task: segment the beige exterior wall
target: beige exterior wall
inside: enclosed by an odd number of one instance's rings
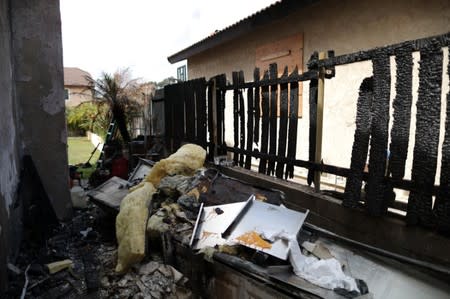
[[[312,51],[324,51],[332,49],[338,55],[423,37],[445,33],[450,30],[450,0],[380,0],[376,1],[364,0],[325,0],[301,10],[281,20],[219,47],[211,49],[188,59],[188,68],[189,80],[203,76],[207,78],[222,73],[226,73],[227,78],[231,78],[231,71],[243,70],[248,81],[252,76],[255,63],[255,52],[257,47],[294,34],[304,33],[304,63],[306,64]]]
[[[65,86],[64,88],[69,90],[69,97],[70,98],[65,101],[66,105],[66,107],[74,107],[79,105],[80,103],[93,100],[92,94],[88,89],[87,91],[87,87],[71,86]]]
[[[231,71],[243,70],[247,81],[251,81],[255,62],[255,49],[262,44],[266,44],[278,39],[303,32],[304,40],[304,69],[311,53],[317,51],[335,50],[336,55],[351,53],[356,51],[449,32],[450,28],[450,0],[388,0],[372,1],[350,0],[327,0],[311,6],[284,19],[225,45],[195,56],[188,60],[189,79],[205,76],[207,78],[224,72],[231,82]],[[325,81],[325,100],[322,155],[325,163],[349,168],[355,127],[356,105],[359,87],[364,78],[372,75],[372,62],[365,62],[336,67],[336,78]],[[303,116],[299,123],[297,158],[307,160],[308,156],[309,115],[308,98],[309,89],[307,82],[303,87]],[[415,127],[415,104],[417,100],[417,93],[415,92],[412,111],[411,135],[407,165],[406,178],[410,178]],[[226,131],[227,144],[233,145],[233,123],[232,104],[226,106],[226,128],[232,128]],[[414,79],[413,90],[418,91],[418,69],[419,53],[414,53]],[[444,72],[442,115],[441,119],[444,120],[445,103],[444,96],[448,89],[448,75]],[[391,99],[395,98],[395,61],[391,59],[392,70]],[[343,185],[344,180],[329,175],[325,180]],[[296,175],[304,176],[307,170],[299,168]],[[444,48],[444,70],[447,64],[447,50]],[[441,145],[444,126],[441,126]],[[231,103],[231,92],[227,100]]]

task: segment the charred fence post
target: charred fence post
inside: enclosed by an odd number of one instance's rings
[[[286,157],[286,151],[288,118],[288,84],[283,82],[280,86],[280,125],[278,137],[278,148],[277,157]],[[276,177],[283,178],[284,170],[284,162],[277,162],[276,169]],[[282,77],[279,79],[288,79],[288,69],[289,68],[285,67]]]
[[[356,122],[356,127],[354,137],[354,141],[352,150],[350,172],[346,182],[343,205],[347,207],[356,208],[361,198],[361,193],[363,174],[366,163],[370,136],[371,118],[371,114],[373,98],[373,77],[363,79],[359,91],[359,97],[357,103]]]
[[[245,148],[245,107],[243,94],[242,87],[245,83],[243,70],[238,73],[238,77],[239,93],[238,92],[239,100],[239,113],[240,123],[239,121],[240,129],[240,133],[239,138],[240,144],[240,148],[243,149]],[[244,166],[244,154],[241,154],[239,158],[239,166],[242,167]]]
[[[439,192],[436,197],[435,205],[433,210],[436,216],[437,225],[437,229],[442,232],[446,234],[450,234],[450,90],[447,94],[445,129],[444,142],[443,140],[442,151],[441,171],[440,176],[440,188]],[[450,59],[447,68],[447,74],[450,74]],[[450,50],[448,56],[450,57]]]
[[[317,117],[317,113],[318,79],[311,79],[309,86],[309,162],[315,162],[316,144],[316,139]],[[318,72],[318,68],[317,64],[319,57],[318,52],[314,52],[311,56],[308,65],[309,70],[314,70]],[[308,168],[307,182],[309,186],[313,183],[314,179],[314,169]]]
[[[390,57],[381,51],[373,59],[374,89],[374,100],[372,104],[373,109],[371,129],[370,154],[369,161],[369,175],[367,185],[366,201],[368,212],[372,215],[379,216],[385,214],[387,208],[384,196],[386,187],[385,183],[388,142],[389,109],[390,101]]]
[[[417,106],[416,129],[414,152],[413,165],[411,178],[413,183],[417,188],[411,191],[408,202],[407,220],[409,224],[415,224],[420,223],[426,226],[433,226],[432,207],[432,189],[434,185],[437,163],[440,123],[441,102],[442,68],[443,53],[440,46],[431,42],[428,47],[420,51],[421,55],[419,77],[419,88]]]
[[[277,148],[277,126],[278,118],[277,120],[278,104],[278,84],[275,83],[270,86],[270,119],[269,124],[270,122],[269,145],[269,155],[270,155],[267,172],[268,175],[273,175],[275,168],[275,161],[274,159],[276,154]],[[270,80],[273,81],[277,80],[278,76],[277,64],[273,62],[269,67]]]
[[[195,128],[196,130],[196,143],[200,145],[206,149],[207,145],[206,133],[207,131],[207,122],[206,117],[207,119],[206,100],[206,86],[207,86],[205,78],[201,78],[196,80],[194,84],[195,88],[195,100],[196,118],[195,116],[196,124]]]
[[[247,151],[252,152],[253,150],[253,132],[254,120],[255,102],[254,91],[253,87],[249,87],[247,91],[247,143],[246,147]],[[245,158],[245,168],[250,170],[251,166],[251,162],[252,156],[248,153]]]
[[[263,154],[268,154],[268,148],[269,114],[269,86],[265,85],[262,88],[262,105],[261,103],[262,111],[262,117],[261,140],[261,148],[260,152]],[[259,173],[266,173],[267,163],[267,158],[260,158],[259,170],[258,168]],[[269,75],[268,71],[264,71],[263,82],[267,82],[269,79]]]
[[[173,102],[172,104],[174,97],[173,93],[175,88],[171,85],[169,85],[164,87],[164,92],[165,96],[164,101],[165,125],[165,140],[166,146],[169,152],[173,152],[173,139],[174,135],[173,120]]]
[[[298,121],[299,99],[299,83],[296,81],[290,83],[290,90],[289,113],[289,119],[288,142],[287,157],[291,160],[295,160],[297,147],[297,137]],[[285,178],[294,178],[294,163],[287,163],[286,168]],[[290,76],[291,78],[298,76],[298,68],[296,67],[293,71]]]
[[[216,95],[215,91],[216,87],[216,77],[211,79],[210,79],[207,85],[207,94],[208,106],[207,110],[208,120],[208,135],[209,133],[208,159],[211,161],[217,153],[217,118],[215,113],[217,109],[217,101],[215,97]]]
[[[216,77],[216,87],[215,91],[216,96],[215,100],[216,106],[217,132],[216,130],[217,138],[217,155],[225,155],[227,151],[225,141],[225,96],[226,76],[227,75],[223,74]]]
[[[409,138],[412,101],[412,80],[413,66],[412,47],[408,45],[397,49],[395,58],[396,64],[396,96],[393,102],[393,107],[394,111],[393,116],[393,125],[391,131],[390,157],[389,162],[389,172],[394,180],[403,179],[405,171],[405,163],[407,158]]]
[[[191,143],[195,142],[196,137],[195,130],[195,97],[194,99],[195,93],[195,81],[187,81],[182,83],[185,85],[185,105],[184,109],[185,115],[185,128],[186,132],[185,135],[186,141]]]
[[[234,131],[234,148],[238,148],[239,146],[239,72],[233,72],[232,74],[233,86],[234,87],[233,92],[233,116],[234,123],[233,121],[234,127],[233,125]],[[233,157],[235,165],[237,165],[239,161],[239,154],[236,152],[234,152]]]
[[[254,100],[255,104],[254,107],[255,111],[255,115],[254,136],[254,141],[258,146],[259,140],[260,131],[261,103],[261,92],[260,88],[257,84],[260,80],[260,72],[259,68],[255,68],[254,73],[254,81],[256,85],[254,95]]]

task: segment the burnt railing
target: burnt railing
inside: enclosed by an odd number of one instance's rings
[[[447,107],[443,140],[440,182],[439,186],[434,185],[438,160],[439,142],[443,61],[442,47],[449,47],[450,33],[442,35],[334,57],[331,52],[322,60],[314,53],[308,64],[308,71],[300,74],[296,69],[289,74],[286,68],[280,77],[275,63],[261,76],[259,69],[255,69],[252,82],[246,82],[242,71],[232,73],[232,84],[227,85],[225,75],[216,76],[208,81],[200,79],[166,87],[166,134],[169,146],[173,151],[183,142],[196,142],[207,148],[210,158],[232,151],[235,164],[248,169],[252,169],[252,158],[258,159],[258,172],[282,178],[293,178],[295,166],[309,169],[308,184],[314,182],[314,173],[323,172],[347,178],[344,195],[343,205],[352,208],[365,208],[372,215],[385,215],[389,207],[406,211],[408,223],[435,227],[450,232],[450,95],[447,95]],[[317,116],[321,111],[319,95],[320,81],[335,76],[335,66],[362,61],[373,61],[373,75],[361,82],[357,104],[356,126],[350,168],[345,168],[321,163],[316,146],[321,144],[321,135],[317,133],[322,121]],[[298,142],[298,125],[299,85],[309,81],[309,160],[301,160],[296,157]],[[410,129],[412,100],[413,61],[412,54],[420,51],[419,87],[417,106],[415,142],[411,180],[404,179]],[[396,59],[396,97],[393,101],[393,127],[389,129],[391,55]],[[233,124],[226,127],[225,118],[226,94],[232,92]],[[410,191],[408,203],[395,201],[394,188]],[[225,143],[225,130],[233,130],[233,146]],[[363,171],[369,156],[369,172]],[[392,141],[388,145],[389,133]],[[363,181],[367,182],[363,189]]]

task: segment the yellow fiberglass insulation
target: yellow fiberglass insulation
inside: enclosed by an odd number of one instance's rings
[[[118,244],[118,262],[116,268],[116,272],[125,272],[132,264],[140,262],[144,258],[145,252],[145,234],[148,215],[148,208],[151,201],[152,197],[156,190],[152,184],[147,182],[142,185],[142,187],[130,193],[122,200],[119,213],[116,219],[116,233]]]
[[[179,150],[167,158],[161,160],[154,165],[146,177],[143,182],[150,182],[157,188],[162,178],[168,175],[183,175],[190,176],[194,175],[195,171],[203,166],[206,156],[206,151],[200,146],[193,144],[186,144],[178,149]],[[142,183],[130,190],[135,190],[142,187]]]
[[[154,165],[145,179],[138,185],[130,189],[130,192],[123,200],[120,207],[120,211],[116,219],[116,232],[118,244],[118,263],[116,267],[116,272],[125,272],[132,264],[140,262],[143,258],[145,253],[145,233],[148,216],[148,208],[152,196],[155,192],[162,178],[168,175],[174,175],[178,174],[192,176],[195,171],[203,166],[206,156],[206,151],[200,146],[193,144],[185,144],[178,151],[167,158],[160,161]]]

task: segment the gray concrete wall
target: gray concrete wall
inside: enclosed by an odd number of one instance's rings
[[[68,186],[67,151],[64,106],[62,52],[62,47],[60,27],[59,2],[50,0],[35,1],[29,0],[20,1],[0,0],[0,294],[7,289],[6,262],[16,253],[21,240],[22,222],[22,204],[18,195],[18,189],[20,177],[21,159],[25,154],[31,155],[35,163],[46,190],[54,206],[57,215],[61,220],[71,217],[71,204]],[[25,190],[29,186],[22,186]]]
[[[61,27],[59,1],[49,0],[36,1],[32,0],[11,1],[13,35],[12,40],[14,55],[16,90],[17,99],[20,106],[21,134],[22,145],[25,154],[31,154],[44,186],[59,219],[68,219],[71,215],[71,204],[68,186],[68,176],[67,143],[65,121],[65,110],[63,72]]]
[[[11,42],[10,37],[11,35],[8,0],[1,0],[0,3],[0,291],[6,288],[6,267],[7,257],[9,253],[10,221],[12,212],[11,210],[13,205],[17,199],[17,188],[19,180],[19,152],[17,143],[18,137],[18,133],[16,121],[16,110],[14,100],[13,67],[11,61]]]

